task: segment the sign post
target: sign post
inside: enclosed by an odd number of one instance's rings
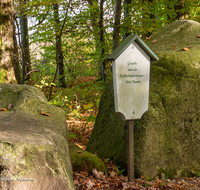
[[[129,120],[127,123],[127,165],[128,177],[128,181],[133,181],[135,177],[134,172],[134,122],[133,120]]]
[[[107,57],[107,60],[112,60],[113,77],[114,93],[115,111],[121,115],[124,120],[127,120],[127,153],[128,177],[129,181],[134,180],[134,125],[133,120],[140,119],[143,114],[148,110],[149,94],[149,87],[150,65],[150,61],[157,61],[158,58],[153,52],[142,40],[139,36],[135,35],[129,35],[113,52],[112,54]]]

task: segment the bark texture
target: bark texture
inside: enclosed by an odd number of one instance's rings
[[[14,71],[16,80],[18,84],[21,84],[22,82],[21,71],[21,67],[19,61],[19,53],[17,43],[15,31],[15,24],[13,24],[13,59]]]
[[[32,75],[28,74],[31,70],[31,66],[30,55],[29,46],[28,29],[28,23],[27,16],[25,12],[26,11],[27,1],[25,0],[24,1],[20,0],[21,5],[20,20],[21,39],[21,43],[22,61],[22,83],[30,81]]]
[[[60,30],[58,29],[60,28],[59,25],[59,17],[58,10],[59,8],[57,3],[56,2],[53,6],[54,13],[55,29],[56,34],[57,32],[56,39],[56,56],[58,67],[59,86],[64,88],[66,87],[65,74],[64,70],[63,55],[62,50],[61,39],[59,33]]]
[[[2,79],[8,82],[14,81],[13,68],[12,69],[13,63],[13,14],[13,5],[12,0],[1,0],[0,3],[0,72],[1,76],[4,75]]]
[[[114,51],[119,44],[119,38],[120,26],[121,10],[121,0],[116,0],[115,11],[115,20],[114,24],[113,39],[113,49]]]

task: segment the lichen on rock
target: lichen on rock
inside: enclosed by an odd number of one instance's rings
[[[157,43],[153,43],[149,40],[145,41],[159,58],[159,61],[151,62],[150,77],[149,104],[149,110],[144,114],[140,120],[134,120],[134,127],[135,165],[135,177],[148,176],[152,177],[156,176],[161,167],[165,171],[176,170],[178,176],[184,170],[192,171],[199,170],[200,166],[199,158],[200,154],[200,99],[200,38],[197,38],[200,30],[200,23],[188,20],[174,22],[160,29],[152,35],[151,40],[157,39]],[[125,169],[127,168],[127,162],[126,123],[114,110],[113,83],[109,81],[104,90],[100,103],[99,111],[93,131],[88,145],[87,150],[93,153],[96,152],[100,158],[109,158],[115,162],[115,164]],[[183,51],[183,48],[190,46],[189,51]]]
[[[65,112],[61,109],[48,104],[48,102],[42,92],[34,87],[25,85],[5,84],[0,84],[0,108],[7,108],[9,104],[12,104],[11,109],[5,112],[1,111],[0,114],[0,170],[1,176],[0,185],[1,189],[9,189],[13,190],[18,189],[30,190],[41,189],[47,189],[51,190],[60,189],[68,189],[70,190],[75,189],[73,182],[71,160],[69,152],[67,134],[67,125],[65,117]],[[41,114],[42,111],[51,115],[47,116]]]

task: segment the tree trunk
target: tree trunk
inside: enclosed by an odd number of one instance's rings
[[[8,82],[14,81],[13,70],[13,4],[12,0],[1,0],[0,3],[0,71],[2,70],[6,72],[5,80]]]
[[[144,29],[148,28],[153,27],[154,27],[155,23],[156,25],[154,18],[155,20],[155,16],[153,12],[153,14],[150,12],[146,12],[145,8],[144,10],[143,8],[143,19],[142,23],[144,30],[143,34],[142,32],[142,37],[147,37],[151,36],[152,33],[149,31]],[[149,5],[150,6],[154,6],[152,5],[153,1],[154,0],[147,0],[147,1]],[[144,3],[145,1],[143,0],[142,2]]]
[[[100,72],[101,70],[101,75],[100,75],[102,78],[104,84],[106,80],[105,62],[104,53],[104,35],[103,16],[104,15],[103,8],[104,0],[101,0],[100,5],[100,17],[99,24],[100,32],[99,34],[100,38],[101,54],[100,61],[101,59],[101,67]]]
[[[185,9],[185,2],[186,4],[185,0],[178,0],[178,3],[174,5],[174,7],[176,15],[176,20],[182,20],[190,16],[190,9],[189,7]]]
[[[121,10],[121,0],[116,0],[115,11],[115,21],[114,25],[113,38],[113,50],[116,49],[116,48],[119,44],[119,38],[120,26]]]
[[[130,12],[130,7],[129,6],[132,2],[132,0],[124,0],[124,5],[125,9],[124,14],[124,19],[125,21],[128,17]],[[127,35],[130,35],[130,32],[128,27],[126,26],[125,25],[124,30],[125,32],[123,38],[124,39],[129,36]]]
[[[21,84],[22,83],[21,70],[19,62],[19,56],[17,43],[15,31],[15,24],[13,24],[13,44],[14,42],[13,51],[13,59],[14,71],[16,80],[18,84]]]
[[[99,73],[99,78],[103,80],[104,83],[106,80],[105,64],[104,55],[105,55],[104,52],[105,51],[103,45],[104,47],[104,34],[103,17],[104,13],[103,9],[103,5],[105,1],[106,0],[101,0],[100,2],[100,6],[98,5],[98,1],[96,0],[87,0],[90,7],[90,13],[91,19],[90,17],[92,27],[95,34],[96,33],[97,33],[99,29],[99,37],[98,35],[94,35],[95,38],[96,50],[97,51],[101,50],[100,55],[100,60],[98,63],[99,68],[98,75]]]
[[[27,14],[25,13],[27,9],[26,8],[27,4],[27,0],[20,0],[21,7],[20,14],[20,21],[21,39],[21,44],[22,62],[22,83],[27,82],[29,82],[31,78],[30,74],[28,74],[31,70],[31,64],[30,57],[29,46],[28,29],[28,25]]]
[[[98,19],[100,14],[99,13],[99,8],[98,1],[96,0],[87,0],[88,3],[90,7],[90,17],[91,23],[94,33],[97,33],[98,27]],[[96,46],[96,50],[98,50],[99,41],[98,40],[98,36],[96,35],[94,35],[95,39]],[[100,0],[103,1],[105,0]],[[101,2],[100,3],[101,5]]]
[[[56,50],[58,65],[58,70],[59,82],[59,86],[63,88],[67,87],[66,86],[65,76],[64,69],[63,56],[62,52],[61,39],[59,33],[59,21],[58,8],[58,4],[56,3],[53,4],[54,16],[55,25],[56,39]]]
[[[185,5],[189,2],[184,0],[183,0],[179,0],[173,4],[173,7],[169,7],[168,5],[168,9],[172,9],[173,8],[175,12],[176,16],[174,17],[170,17],[170,15],[167,15],[167,19],[173,21],[178,20],[182,20],[186,18],[190,17],[190,7],[188,4],[187,6]]]

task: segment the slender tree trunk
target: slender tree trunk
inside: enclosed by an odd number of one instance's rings
[[[14,45],[13,50],[13,59],[14,71],[16,80],[18,84],[21,84],[22,83],[21,70],[19,62],[19,58],[18,49],[16,37],[15,30],[15,24],[13,24],[13,41]]]
[[[115,21],[114,25],[113,38],[113,50],[116,49],[116,48],[119,44],[119,38],[120,26],[121,10],[121,0],[116,0],[115,9]]]
[[[14,80],[13,73],[13,4],[12,0],[1,0],[0,3],[0,70],[2,70],[7,73],[6,74],[5,79],[8,82],[12,82],[10,81]]]
[[[104,34],[103,17],[104,13],[103,9],[103,5],[105,1],[106,0],[101,0],[100,2],[100,6],[98,5],[98,1],[96,0],[87,0],[90,7],[90,11],[91,19],[90,17],[92,27],[95,34],[96,33],[97,33],[99,29],[99,36],[97,35],[95,35],[96,50],[99,51],[100,49],[101,53],[100,56],[100,60],[98,63],[99,68],[98,75],[99,73],[99,78],[103,80],[104,83],[106,80],[105,64],[104,55],[105,55],[104,53],[105,51],[103,46],[104,44]]]
[[[147,31],[145,31],[145,28],[150,28],[150,26],[153,27],[154,25],[155,24],[156,24],[154,20],[155,19],[155,15],[151,13],[145,11],[147,10],[143,9],[144,13],[143,12],[144,16],[143,14],[143,20],[142,25],[143,23],[144,33],[143,32],[142,37],[149,37],[151,34],[151,32]],[[147,1],[149,4],[149,6],[152,6],[153,0],[147,0]],[[145,1],[143,0],[142,2],[144,3]]]
[[[53,5],[54,14],[55,28],[55,32],[57,33],[56,36],[56,48],[58,64],[58,70],[59,82],[59,86],[63,88],[67,87],[66,86],[65,75],[64,70],[63,55],[62,50],[61,39],[58,33],[59,33],[59,20],[58,9],[58,5],[59,4],[55,3]]]
[[[174,3],[173,7],[169,7],[168,5],[168,9],[172,9],[172,8],[174,9],[176,14],[175,18],[170,17],[170,15],[167,15],[167,19],[172,21],[177,20],[182,20],[186,18],[190,17],[190,5],[189,7],[188,5],[186,9],[186,4],[189,2],[184,0],[183,0],[179,0],[175,3]]]
[[[178,0],[178,4],[175,4],[174,7],[176,14],[176,20],[182,20],[190,16],[190,8],[185,9],[185,7],[186,1],[184,0]]]
[[[125,19],[123,20],[127,21],[125,20],[129,17],[130,11],[130,7],[129,7],[132,2],[132,0],[124,0],[124,8],[125,6],[124,17]],[[130,35],[130,32],[128,27],[126,26],[125,25],[124,30],[125,32],[123,38],[124,39],[129,36],[127,35]],[[128,24],[127,23],[127,22],[124,23]]]
[[[99,8],[98,1],[96,0],[87,0],[88,3],[90,7],[90,17],[91,23],[94,33],[98,33],[98,26],[99,12]],[[98,50],[99,42],[98,35],[95,35],[96,50]],[[100,0],[103,1],[105,0]],[[101,2],[100,3],[101,5]]]
[[[31,66],[30,55],[29,46],[28,29],[28,25],[27,14],[25,13],[27,9],[26,8],[27,4],[27,0],[20,0],[21,7],[20,18],[20,22],[21,38],[21,42],[22,64],[22,83],[27,82],[29,82],[31,78],[30,74],[28,74],[31,70]]]
[[[103,8],[104,0],[101,0],[100,5],[100,17],[99,24],[100,32],[99,34],[100,38],[101,54],[100,61],[101,59],[101,67],[100,72],[101,70],[101,75],[99,76],[101,76],[104,83],[105,83],[106,79],[105,59],[104,56],[105,56],[104,51],[104,33],[103,18],[104,13]]]

